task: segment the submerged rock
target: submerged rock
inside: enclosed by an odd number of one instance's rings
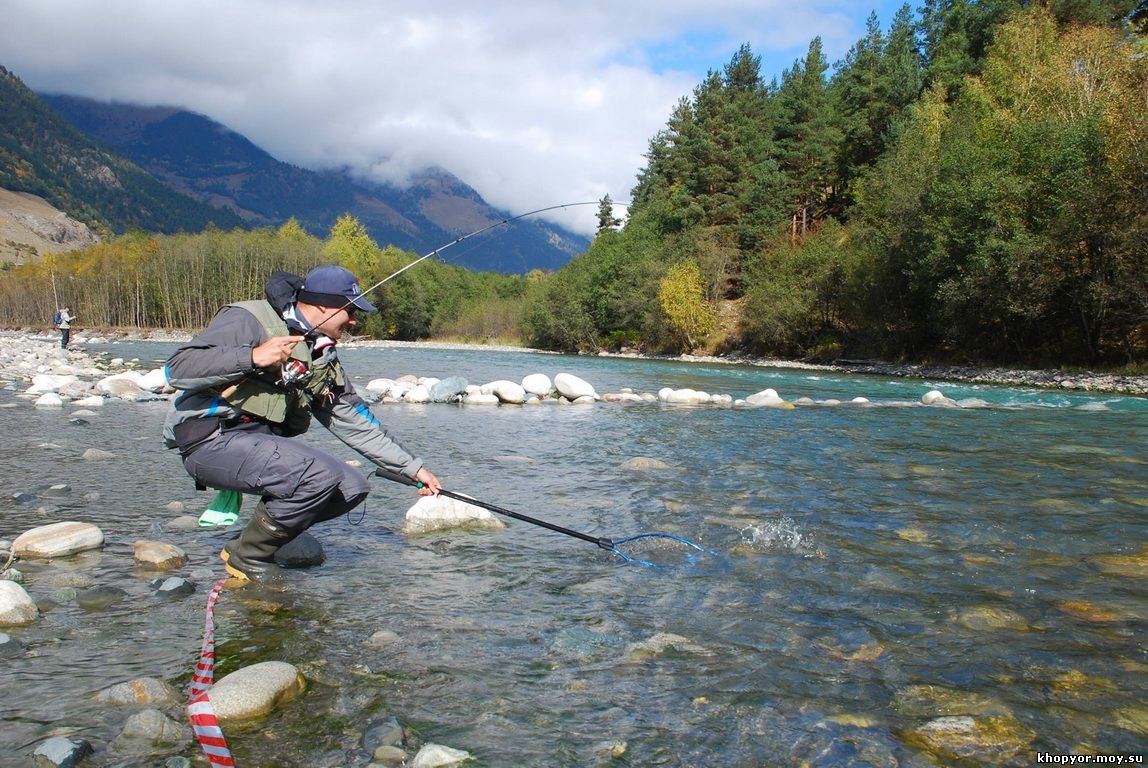
[[[172,686],[158,679],[149,677],[142,677],[113,685],[97,693],[95,697],[97,702],[116,705],[171,705],[181,700],[178,691]]]
[[[144,570],[162,571],[178,569],[186,565],[188,559],[186,554],[177,546],[161,542],[146,540],[137,540],[133,546],[133,558],[137,566]]]
[[[987,765],[999,765],[1006,764],[1028,750],[1037,735],[1031,729],[1009,716],[978,718],[966,716],[953,716],[934,719],[924,725],[903,734],[904,740],[912,746],[924,749],[947,763],[956,760],[974,760]]]

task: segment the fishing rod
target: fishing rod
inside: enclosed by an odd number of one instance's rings
[[[698,551],[709,552],[703,547],[689,540],[672,534],[655,532],[638,534],[616,541],[606,537],[597,537],[536,518],[461,494],[440,488],[438,494],[534,525],[584,541],[591,543],[620,557],[625,561],[650,566],[655,564],[630,556],[618,549],[619,545],[646,538],[663,538],[672,540]],[[388,480],[418,488],[424,487],[423,483],[395,472],[377,467],[373,473]]]
[[[427,253],[404,266],[361,292],[360,296],[367,296],[389,281],[422,262],[459,243],[502,225],[524,218],[549,211],[588,205],[599,205],[602,201],[583,201],[547,206],[513,216],[506,217],[461,236]],[[346,309],[354,304],[354,298],[325,316],[314,327],[321,325],[341,311]],[[625,206],[621,202],[616,204]]]
[[[611,539],[603,537],[597,537],[567,528],[484,502],[475,499],[465,495],[440,488],[438,494],[466,503],[481,507],[500,514],[594,544],[603,549],[610,551],[614,550],[615,544]],[[388,480],[419,488],[425,487],[422,482],[382,468],[376,468],[375,474]]]

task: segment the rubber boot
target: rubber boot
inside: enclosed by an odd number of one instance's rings
[[[279,584],[285,580],[286,574],[274,561],[274,556],[277,551],[296,537],[299,532],[291,531],[274,521],[260,504],[251,520],[239,537],[225,544],[220,554],[228,573],[237,578],[265,584]]]

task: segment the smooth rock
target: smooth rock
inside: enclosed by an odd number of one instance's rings
[[[36,559],[47,559],[66,556],[102,547],[104,543],[104,535],[98,527],[89,523],[70,521],[63,521],[33,528],[20,535],[13,543],[13,551],[20,557]]]
[[[467,390],[468,383],[465,378],[457,376],[453,376],[439,381],[429,388],[429,393],[430,401],[437,403],[444,403],[457,401],[460,397]]]
[[[90,743],[82,739],[73,740],[63,737],[53,737],[41,743],[32,754],[35,766],[45,766],[44,760],[49,765],[58,768],[76,768],[85,757],[92,753],[92,748]]]
[[[6,580],[0,580],[0,626],[25,625],[34,622],[39,614],[39,610],[35,603],[22,586],[14,581]]]
[[[548,396],[553,389],[551,379],[546,375],[539,372],[534,374],[530,374],[523,378],[521,385],[525,392],[544,397]]]
[[[745,398],[746,402],[751,405],[760,406],[769,406],[781,404],[784,401],[773,388],[768,388],[751,395]]]
[[[520,385],[514,382],[502,380],[494,383],[490,393],[496,396],[500,402],[510,404],[521,404],[525,402],[526,396],[526,390]]]
[[[149,677],[143,677],[116,684],[104,689],[95,695],[95,700],[103,704],[122,705],[167,705],[179,702],[181,698],[179,692],[172,686],[158,679]]]
[[[149,582],[149,587],[151,587],[155,596],[162,599],[174,598],[192,594],[195,592],[196,588],[193,583],[181,577],[157,578]]]
[[[554,379],[554,386],[561,395],[572,401],[585,396],[597,399],[597,394],[593,386],[584,380],[571,374],[565,373],[558,373]]]
[[[464,751],[432,743],[426,745],[421,748],[410,763],[410,768],[438,768],[442,766],[454,765],[470,758],[470,754]]]
[[[76,595],[76,602],[83,609],[87,611],[96,611],[103,610],[122,601],[127,595],[126,591],[117,587],[102,585],[83,590]]]
[[[145,709],[130,716],[125,723],[123,728],[112,744],[112,751],[122,754],[147,754],[157,747],[172,747],[186,744],[192,739],[192,734],[181,722],[177,722],[156,709]]]
[[[180,568],[187,564],[188,558],[185,552],[177,546],[163,542],[144,540],[137,540],[133,546],[133,558],[137,566],[144,570],[166,571]]]
[[[320,565],[325,561],[325,552],[319,540],[308,532],[304,532],[275,553],[275,562],[283,568],[302,568]]]
[[[83,460],[92,461],[104,460],[114,458],[115,454],[100,449],[90,448],[85,450],[81,457]]]
[[[641,471],[670,469],[672,466],[663,461],[649,457],[639,456],[641,457],[634,457],[626,461],[622,466],[623,469],[633,471]]]
[[[208,692],[208,697],[219,720],[238,720],[254,718],[267,714],[298,696],[305,689],[305,680],[295,667],[285,662],[270,661],[255,664],[235,671],[218,680]]]
[[[953,760],[968,760],[987,765],[1008,765],[1015,758],[1028,750],[1037,734],[1011,716],[976,718],[968,716],[948,716],[932,720],[920,727],[906,733],[905,739],[910,745],[922,748],[941,758],[947,763]]]
[[[406,513],[404,526],[402,531],[407,534],[420,534],[437,530],[457,528],[476,529],[499,529],[505,527],[505,523],[484,508],[444,496],[426,496],[420,498]]]

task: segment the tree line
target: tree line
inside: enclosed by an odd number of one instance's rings
[[[556,350],[731,351],[814,359],[850,356],[1046,365],[1124,365],[1148,358],[1148,23],[1148,0],[927,0],[916,15],[906,4],[885,31],[871,15],[865,36],[832,68],[816,37],[804,57],[767,84],[748,44],[680,101],[650,144],[623,222],[609,196],[600,201],[598,233],[588,251],[554,273],[517,276],[475,273],[430,260],[383,286],[371,299],[381,307],[362,330],[377,337],[496,339]],[[268,273],[281,268],[302,274],[320,261],[338,261],[371,286],[417,257],[373,242],[354,217],[343,216],[323,241],[308,235],[292,221],[278,229],[175,235],[131,234],[74,254],[0,273],[0,323],[12,325],[49,317],[62,292],[88,325],[198,328],[224,303],[259,296]]]
[[[266,281],[273,272],[284,271],[302,276],[319,263],[336,262],[354,271],[366,289],[419,257],[391,246],[380,248],[357,219],[349,215],[339,218],[324,241],[309,234],[293,219],[278,228],[224,231],[212,228],[196,234],[159,235],[134,232],[76,252],[46,256],[40,261],[0,271],[0,324],[7,326],[48,324],[57,307],[68,303],[78,318],[76,326],[95,328],[159,328],[195,330],[207,325],[219,308],[231,302],[262,298]],[[369,298],[380,310],[364,317],[357,333],[382,338],[414,339],[443,336],[473,341],[512,341],[518,336],[517,314],[510,309],[521,304],[531,277],[472,272],[463,268],[428,260],[377,289]]]
[[[767,83],[748,44],[676,106],[662,131],[651,139],[624,229],[603,228],[590,250],[549,280],[543,301],[529,310],[525,323],[531,344],[570,350],[625,345],[664,351],[741,349],[789,357],[867,356],[1037,364],[1124,364],[1148,358],[1148,85],[1147,3],[929,0],[917,18],[905,5],[885,33],[872,15],[867,32],[830,75],[819,39],[777,80]]]

